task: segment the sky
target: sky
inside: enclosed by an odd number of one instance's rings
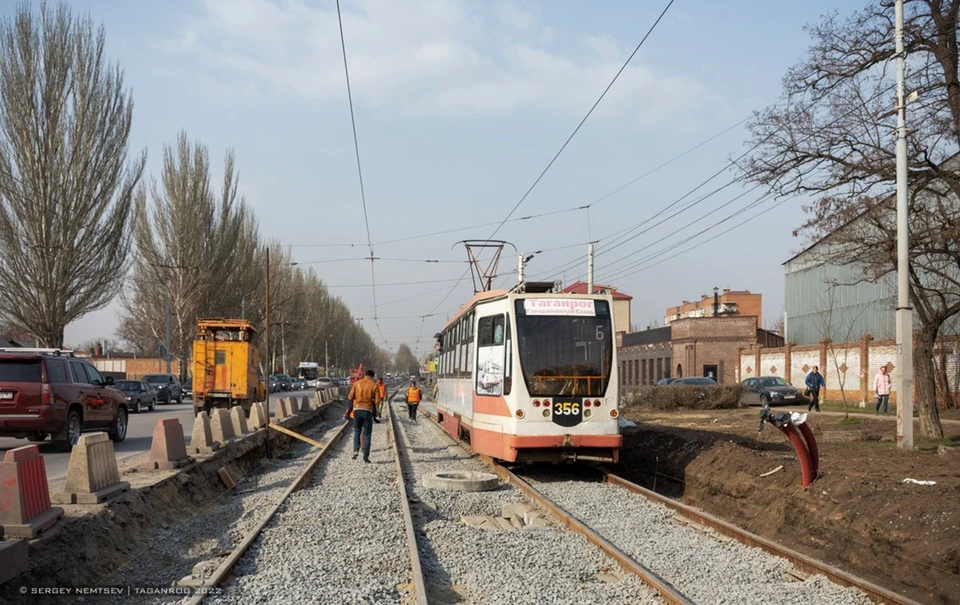
[[[208,145],[218,172],[226,149],[235,149],[242,193],[259,218],[262,235],[290,247],[294,260],[312,267],[380,345],[394,352],[404,342],[423,354],[432,347],[432,336],[473,292],[461,239],[488,239],[540,175],[666,5],[664,1],[341,0],[370,235],[375,255],[376,310],[368,260],[367,241],[334,0],[173,0],[165,2],[75,0],[70,4],[105,27],[109,60],[120,63],[135,102],[131,149],[148,149],[148,173],[157,174],[164,144],[173,141],[181,129]],[[632,322],[641,328],[663,321],[665,308],[726,288],[762,293],[765,327],[783,313],[783,262],[805,245],[790,233],[804,221],[803,200],[764,202],[716,226],[763,195],[736,184],[660,224],[697,194],[650,221],[741,152],[749,133],[738,122],[779,98],[783,73],[801,58],[810,41],[802,26],[835,9],[844,15],[862,7],[864,0],[814,0],[799,2],[677,0],[582,128],[511,217],[494,236],[509,242],[494,285],[514,285],[517,253],[534,256],[527,265],[527,279],[586,280],[588,242],[596,241],[595,280],[633,296]],[[115,303],[68,326],[65,339],[71,344],[115,334],[118,307]],[[697,193],[709,192],[736,176],[728,170]],[[728,233],[705,241],[768,207],[772,209]],[[724,131],[714,139],[666,166],[659,165]],[[634,225],[629,242],[613,239]],[[656,256],[657,252],[693,236],[687,243]],[[1,7],[7,16],[15,3]]]

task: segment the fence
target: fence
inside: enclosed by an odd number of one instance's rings
[[[874,340],[869,334],[854,342],[836,343],[824,338],[818,345],[798,346],[788,343],[782,348],[753,347],[740,349],[736,380],[741,381],[752,376],[778,376],[797,386],[803,385],[805,376],[817,365],[826,382],[826,391],[821,395],[824,400],[840,400],[844,391],[848,400],[865,405],[874,400],[873,386],[874,378],[883,365],[894,378],[894,389],[889,400],[896,403],[896,343],[889,340]],[[952,337],[940,340],[934,347],[934,361],[937,377],[937,397],[940,408],[960,408],[960,339]]]

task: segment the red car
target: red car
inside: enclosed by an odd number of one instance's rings
[[[104,378],[94,366],[85,360],[73,357],[71,352],[48,349],[1,349],[0,354],[0,437],[26,438],[35,442],[44,441],[49,435],[56,449],[68,452],[77,442],[82,431],[93,430],[106,430],[114,443],[125,440],[128,426],[128,410],[124,396],[113,387],[113,377]]]

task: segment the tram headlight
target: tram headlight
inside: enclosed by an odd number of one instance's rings
[[[617,410],[616,409],[612,409],[610,412],[610,417],[613,418],[618,418],[619,414]]]
[[[523,410],[519,409],[517,410],[516,410],[515,414],[518,419],[523,419],[525,415]]]
[[[592,410],[588,409],[585,409],[583,412],[584,417],[586,418],[590,418],[592,415]]]
[[[550,416],[550,409],[548,408],[543,410],[542,414],[544,418],[549,418]]]

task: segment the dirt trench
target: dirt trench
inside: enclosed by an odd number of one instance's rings
[[[794,450],[784,436],[770,426],[760,438],[755,437],[758,423],[752,412],[721,412],[651,413],[634,410],[628,416],[639,424],[634,433],[625,435],[621,463],[613,471],[644,486],[672,496],[768,538],[923,603],[960,604],[960,455],[950,452],[939,456],[936,450],[901,453],[891,441],[890,423],[866,421],[847,426],[839,418],[813,417],[810,421],[821,449],[821,476],[807,489],[800,487],[800,469]],[[936,481],[936,485],[919,485],[903,482],[905,478]],[[780,466],[784,468],[766,477],[759,476]],[[954,438],[960,444],[960,428],[954,428]]]

